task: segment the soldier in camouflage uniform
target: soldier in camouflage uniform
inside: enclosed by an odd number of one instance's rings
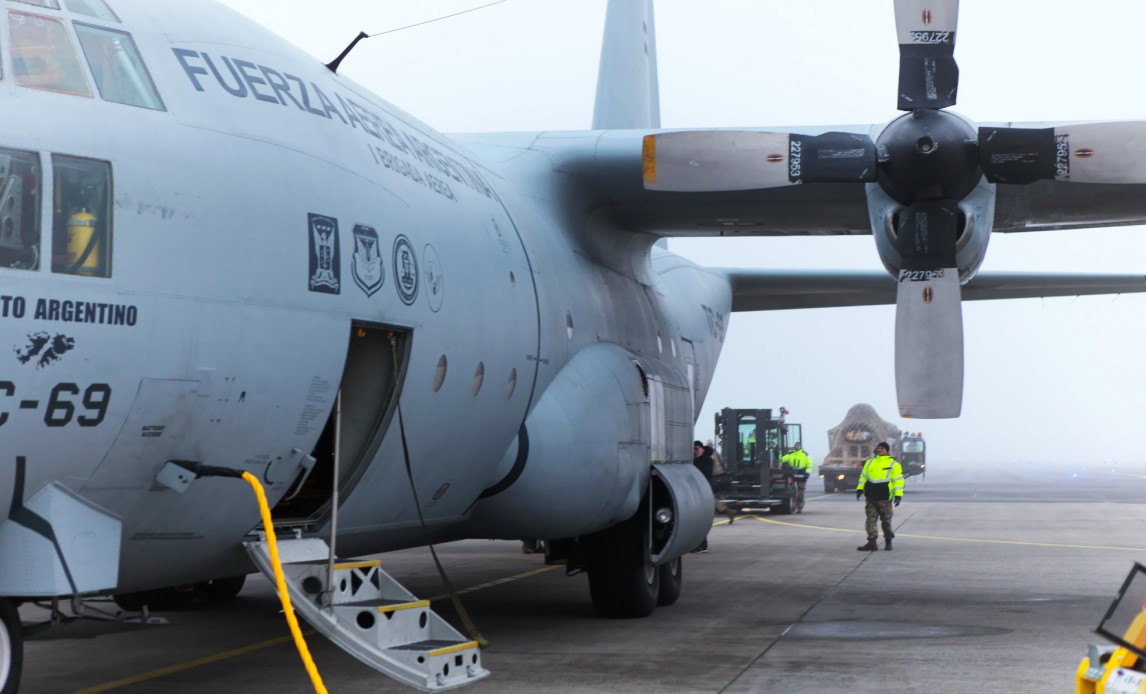
[[[891,551],[894,534],[892,528],[893,506],[898,506],[902,500],[904,484],[904,477],[900,463],[889,455],[890,447],[886,442],[881,442],[875,446],[875,457],[866,461],[860,475],[856,493],[857,500],[866,495],[865,503],[867,543],[858,547],[859,551],[877,551],[877,518],[881,521],[885,542],[885,550]]]

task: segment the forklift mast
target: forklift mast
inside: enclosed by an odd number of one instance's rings
[[[727,470],[732,473],[744,468],[761,466],[775,468],[780,466],[780,458],[791,451],[796,443],[802,443],[801,425],[786,423],[785,416],[789,412],[782,406],[774,418],[772,409],[743,409],[725,408],[716,414],[715,430]]]
[[[785,420],[786,408],[779,408],[777,416],[772,409],[741,409],[725,408],[716,414],[715,431],[722,450],[725,473],[714,491],[727,506],[737,510],[768,508],[774,513],[794,513],[795,486],[793,474],[787,465],[781,463],[781,457],[792,450],[796,442],[801,442],[801,427],[797,424],[788,424]]]

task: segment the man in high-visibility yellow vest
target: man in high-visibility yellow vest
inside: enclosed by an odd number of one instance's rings
[[[781,463],[789,465],[795,475],[794,481],[796,488],[795,513],[801,513],[804,506],[806,482],[811,473],[813,464],[810,456],[803,450],[801,442],[795,442],[794,450],[780,458]]]
[[[894,534],[891,524],[893,513],[892,507],[899,505],[903,497],[904,477],[900,463],[891,456],[889,445],[885,442],[879,442],[875,448],[875,456],[865,462],[859,477],[856,494],[857,500],[866,495],[865,503],[867,543],[858,547],[858,551],[874,551],[878,549],[877,542],[878,537],[876,524],[877,518],[881,521],[885,542],[885,550],[891,551]]]

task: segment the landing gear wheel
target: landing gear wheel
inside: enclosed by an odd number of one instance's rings
[[[16,694],[18,687],[22,670],[23,650],[23,641],[21,625],[18,613],[13,603],[8,599],[0,598],[0,694]]]
[[[683,559],[679,557],[658,566],[660,583],[657,606],[668,606],[674,604],[678,599],[682,591],[683,579]]]
[[[589,558],[587,569],[591,598],[594,608],[600,616],[614,618],[633,618],[646,617],[656,609],[660,593],[660,570],[650,562],[648,537],[650,521],[647,510],[642,503],[641,509],[631,519],[586,538]]]
[[[145,606],[154,611],[177,611],[188,610],[202,602],[206,599],[206,592],[202,588],[206,583],[144,591],[133,593],[114,594],[113,599],[121,609],[132,612],[139,612]]]
[[[209,599],[222,601],[235,598],[241,591],[245,583],[246,575],[235,576],[215,579],[202,583],[201,586]]]

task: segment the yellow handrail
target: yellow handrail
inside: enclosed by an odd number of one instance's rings
[[[291,604],[290,599],[281,565],[270,509],[262,486],[258,479],[249,472],[243,472],[242,477],[253,489],[258,501],[261,517],[264,527],[277,588],[283,610],[296,646],[308,674],[318,694],[328,694],[324,684],[310,654]]]

